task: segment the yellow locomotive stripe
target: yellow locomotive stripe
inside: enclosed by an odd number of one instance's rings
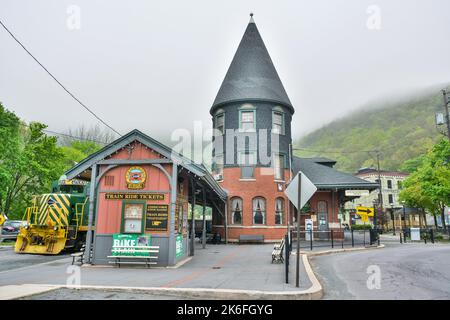
[[[40,204],[39,213],[38,223],[42,225],[43,223],[44,225],[48,216],[48,200],[50,196],[50,194],[45,194],[41,196]]]
[[[54,205],[50,207],[52,212],[57,215],[57,216],[59,219],[56,220],[60,221],[60,219],[64,222],[65,225],[69,224],[67,222],[67,214],[65,213],[63,208],[58,208],[58,206],[56,205]]]
[[[60,196],[61,195],[53,194],[53,197],[56,202],[51,206],[53,212],[58,215],[58,216],[65,224],[66,225],[68,224],[68,220],[67,217],[69,213],[69,211],[67,207]]]
[[[50,218],[59,225],[61,225],[61,222],[59,218],[57,217],[59,217],[58,213],[53,210],[55,209],[50,207],[49,210]]]
[[[65,203],[65,207],[69,207],[70,205],[70,200],[69,202],[70,195],[60,194],[59,196],[62,198]]]

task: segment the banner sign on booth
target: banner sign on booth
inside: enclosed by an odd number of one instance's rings
[[[139,256],[148,255],[148,253],[134,250],[133,247],[144,246],[151,246],[151,235],[119,234],[113,234],[113,243],[112,247],[111,252],[113,256],[125,255],[130,256]]]
[[[175,253],[177,258],[182,257],[184,252],[183,251],[183,238],[181,234],[180,234],[176,236],[176,249]]]
[[[164,194],[148,193],[105,193],[105,199],[110,200],[164,200],[165,196]]]

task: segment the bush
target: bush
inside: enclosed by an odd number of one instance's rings
[[[372,229],[372,225],[370,224],[363,224],[361,225],[353,225],[352,224],[351,229],[356,230],[368,230]]]

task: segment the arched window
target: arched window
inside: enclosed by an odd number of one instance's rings
[[[327,202],[325,201],[318,201],[317,206],[317,212],[320,213],[328,213],[327,204]]]
[[[282,198],[277,198],[275,202],[275,223],[276,225],[280,225],[283,224],[284,210],[284,199]]]
[[[231,216],[232,224],[242,224],[242,200],[243,199],[235,197],[237,198],[233,198],[231,202],[231,211],[232,215]]]
[[[266,203],[265,199],[261,197],[258,197],[253,199],[253,224],[265,224],[266,204]]]

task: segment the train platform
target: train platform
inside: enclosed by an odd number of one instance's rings
[[[309,299],[317,296],[321,290],[320,285],[314,277],[306,256],[302,256],[300,266],[300,288],[295,287],[295,255],[291,255],[289,273],[289,283],[285,284],[285,264],[277,263],[271,263],[271,255],[273,248],[273,244],[260,245],[240,245],[236,244],[222,245],[209,245],[203,250],[198,242],[196,246],[195,256],[176,268],[153,268],[137,267],[91,266],[75,267],[71,265],[72,259],[68,256],[48,257],[48,261],[42,262],[43,256],[25,256],[40,262],[16,268],[4,268],[0,265],[0,282],[0,297],[7,300],[8,294],[4,291],[21,292],[30,287],[30,295],[36,294],[37,287],[41,286],[46,293],[51,285],[54,290],[79,288],[87,291],[98,290],[118,290],[139,291],[162,295],[181,296],[189,298],[217,298],[221,299],[230,298],[285,298],[289,296],[296,299],[303,298]],[[15,253],[2,251],[0,256],[8,254],[9,263],[13,263]],[[16,255],[18,259],[23,259],[24,255]],[[83,295],[77,294],[78,299],[83,299]],[[11,298],[19,298],[15,293]]]

